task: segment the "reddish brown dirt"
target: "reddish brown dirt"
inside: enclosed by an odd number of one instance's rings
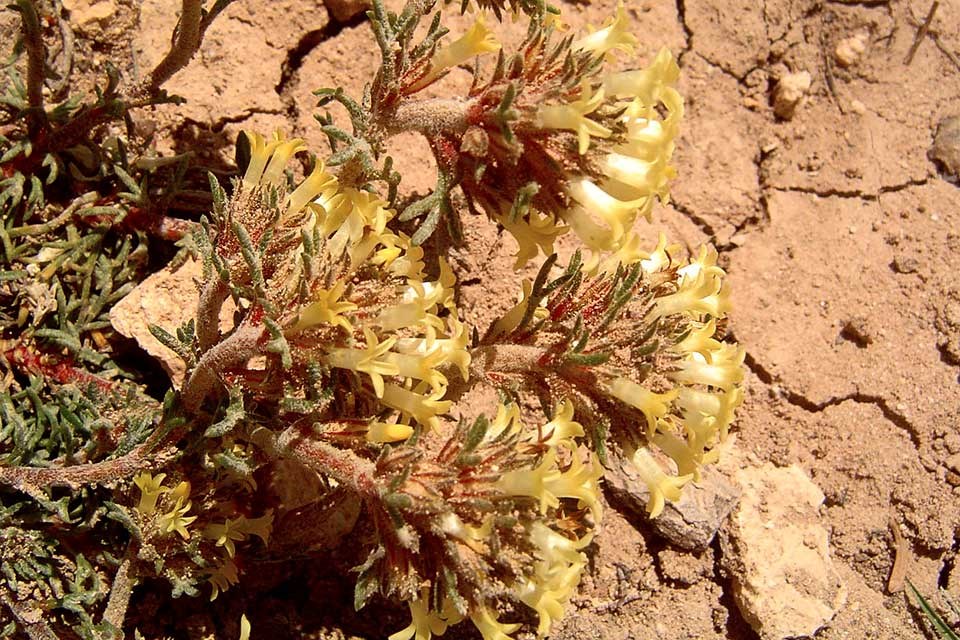
[[[687,113],[675,160],[679,170],[671,205],[658,210],[650,236],[660,227],[691,248],[708,241],[718,245],[734,291],[731,331],[748,352],[747,398],[738,421],[738,446],[757,459],[802,466],[828,497],[822,513],[849,596],[845,607],[818,638],[923,638],[904,595],[885,590],[894,557],[890,522],[901,527],[911,554],[908,576],[927,594],[943,585],[960,599],[960,476],[946,461],[960,452],[960,374],[954,354],[960,351],[960,190],[941,176],[927,155],[938,121],[960,111],[960,71],[929,37],[921,43],[911,66],[903,62],[928,3],[891,1],[737,0],[633,0],[628,11],[643,42],[636,62],[648,60],[663,45],[680,56]],[[197,60],[167,86],[189,102],[140,114],[138,126],[155,132],[161,150],[194,149],[211,159],[228,158],[239,130],[280,128],[306,138],[319,153],[327,147],[315,121],[314,88],[341,85],[357,96],[378,61],[373,39],[362,18],[339,25],[317,0],[240,0],[215,23]],[[734,605],[714,547],[697,556],[672,549],[636,518],[608,509],[589,572],[555,639],[754,638]],[[247,604],[255,629],[276,631],[278,637],[299,637],[300,628],[325,637],[381,637],[402,626],[403,613],[353,614],[342,589],[319,577],[296,594],[296,605],[277,599]],[[467,245],[453,252],[464,315],[481,328],[515,299],[511,241],[483,218],[465,219]],[[167,0],[144,0],[134,41],[139,68],[146,68],[164,52],[175,17]],[[774,118],[770,90],[782,74],[809,71],[813,87],[790,122]],[[432,176],[425,143],[411,137],[397,144],[406,191],[430,189]],[[960,0],[943,0],[931,28],[945,48],[960,51]],[[573,27],[601,23],[614,10],[612,0],[563,7]],[[855,64],[843,69],[833,59],[838,41],[864,32],[867,49]],[[86,38],[110,39],[110,22]]]

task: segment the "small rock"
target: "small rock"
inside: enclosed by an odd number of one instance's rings
[[[744,491],[739,504],[731,515],[728,525],[721,530],[721,565],[733,579],[733,597],[744,617],[763,640],[780,640],[786,638],[811,637],[834,617],[846,601],[847,589],[830,557],[828,534],[820,519],[819,510],[825,496],[796,464],[780,469],[768,463],[760,467],[745,467],[736,472],[735,479]]]
[[[900,255],[895,257],[891,266],[896,273],[905,274],[909,274],[917,272],[919,269],[919,261],[911,256]]]
[[[797,108],[810,88],[812,81],[810,73],[805,71],[797,73],[790,73],[781,77],[776,87],[774,97],[774,111],[777,117],[788,121],[793,118]]]
[[[857,316],[843,321],[840,337],[853,342],[859,347],[864,348],[873,343],[874,339],[872,330],[870,328],[868,319],[863,316]]]
[[[850,111],[858,115],[862,115],[866,113],[866,106],[859,100],[855,99],[850,102]]]
[[[70,12],[70,19],[83,31],[93,31],[101,27],[116,14],[117,8],[113,0],[101,0],[97,1],[83,0],[63,0],[63,8]]]
[[[930,157],[941,165],[946,174],[956,179],[960,177],[960,115],[947,116],[939,123],[933,145],[930,151]]]
[[[837,63],[842,67],[846,68],[855,64],[866,50],[866,45],[868,37],[867,33],[860,33],[856,35],[842,40],[837,43],[834,53],[834,57]]]
[[[956,473],[960,473],[960,453],[949,456],[946,461],[946,466],[950,469]]]
[[[654,530],[660,535],[678,547],[693,551],[702,551],[709,546],[723,521],[733,508],[739,497],[739,490],[722,474],[713,467],[707,466],[701,469],[701,482],[686,484],[680,500],[676,502],[667,502],[662,513],[656,518],[649,521]],[[632,511],[647,519],[646,506],[649,494],[644,483],[637,478],[629,465],[614,462],[605,474],[605,485],[613,499]]]
[[[370,0],[323,0],[326,8],[336,21],[343,23],[348,21],[352,18],[371,7],[372,5]]]

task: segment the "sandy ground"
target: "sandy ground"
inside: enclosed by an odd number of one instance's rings
[[[930,37],[922,41],[910,66],[903,62],[929,3],[875,0],[820,2],[809,0],[632,0],[627,8],[642,42],[638,58],[646,62],[663,45],[680,56],[687,113],[675,160],[681,174],[672,189],[673,205],[658,209],[650,238],[661,228],[692,249],[707,240],[717,245],[735,291],[730,331],[748,351],[747,397],[736,428],[738,446],[749,460],[800,465],[827,496],[820,517],[830,534],[831,552],[849,592],[846,604],[818,638],[924,638],[904,594],[886,590],[894,556],[893,527],[899,527],[906,542],[908,575],[925,594],[944,586],[960,599],[960,368],[960,192],[927,156],[939,121],[960,111],[960,70]],[[238,0],[213,27],[198,59],[167,86],[189,103],[140,113],[137,126],[168,150],[196,149],[212,161],[231,156],[238,130],[284,128],[322,150],[326,144],[314,120],[316,87],[342,85],[357,96],[378,61],[373,39],[362,18],[337,23],[318,0]],[[582,590],[554,638],[755,638],[734,603],[717,544],[699,555],[670,548],[641,518],[609,508]],[[237,601],[226,606],[246,610],[263,637],[382,637],[405,624],[403,611],[381,608],[353,614],[349,592],[334,576],[303,570],[302,581],[263,577],[277,586],[259,602]],[[481,326],[513,300],[512,243],[482,218],[467,219],[467,246],[454,252],[464,314]],[[107,0],[115,13],[83,24],[80,43],[95,53],[89,74],[107,54],[122,55],[126,42],[139,68],[147,68],[165,50],[174,18],[171,0],[143,0],[142,6]],[[428,190],[431,176],[425,143],[407,138],[399,143],[406,190]],[[772,97],[781,76],[808,71],[812,84],[790,120],[775,117]],[[960,0],[943,0],[931,28],[946,49],[960,52]],[[565,6],[571,25],[600,24],[614,10],[612,0]],[[839,60],[836,48],[848,38],[860,38],[863,54]]]

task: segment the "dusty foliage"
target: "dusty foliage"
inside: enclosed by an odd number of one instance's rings
[[[313,504],[340,509],[365,559],[354,571],[356,608],[376,597],[408,604],[412,622],[389,637],[425,640],[468,618],[486,640],[509,638],[524,605],[531,610],[538,635],[547,635],[574,594],[602,516],[600,484],[608,460],[626,461],[648,485],[651,517],[710,461],[741,400],[742,349],[721,339],[728,297],[714,249],[686,259],[664,237],[646,238],[633,224],[667,196],[673,147],[683,111],[674,58],[664,50],[644,69],[611,73],[609,62],[637,44],[622,9],[597,31],[567,35],[560,14],[536,1],[485,0],[459,9],[487,10],[461,38],[448,38],[441,7],[413,0],[396,16],[375,1],[370,19],[383,59],[362,97],[319,89],[320,103],[341,102],[352,117],[349,123],[317,117],[332,147],[325,160],[306,154],[302,140],[250,132],[240,140],[240,174],[199,182],[188,157],[157,158],[104,130],[142,106],[172,99],[160,88],[197,50],[207,26],[230,2],[185,0],[170,52],[144,80],[127,88],[114,72],[93,99],[68,95],[54,69],[55,13],[40,0],[16,0],[22,26],[0,105],[3,379],[0,389],[0,608],[8,622],[0,634],[35,638],[120,637],[137,585],[168,583],[173,596],[217,598],[264,560],[302,553],[278,541]],[[167,255],[175,240],[178,261],[202,261],[194,318],[173,333],[154,326],[154,335],[183,358],[188,372],[181,389],[158,389],[123,353],[106,314]],[[517,241],[516,265],[540,264],[536,280],[518,282],[519,302],[490,326],[477,327],[457,309],[457,282],[443,255],[466,222],[454,200],[497,221]],[[413,130],[426,137],[438,163],[437,188],[419,200],[398,200],[399,176],[383,151],[390,136]],[[466,95],[429,99],[422,94],[453,68],[471,61],[475,79]],[[486,24],[505,13],[529,21],[527,36],[514,51],[505,51]],[[478,384],[496,389],[501,400],[495,415],[453,420],[471,411],[457,403]],[[553,240],[570,231],[583,245],[566,266],[558,266]],[[237,308],[231,329],[221,324],[221,311],[230,299]]]

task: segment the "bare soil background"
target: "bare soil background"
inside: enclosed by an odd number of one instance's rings
[[[747,397],[736,425],[741,460],[800,466],[827,495],[819,516],[830,534],[832,555],[848,592],[845,604],[818,638],[924,638],[906,594],[887,590],[896,548],[893,526],[904,535],[908,577],[927,595],[942,587],[960,598],[960,191],[927,155],[940,121],[960,112],[960,69],[929,36],[922,41],[910,66],[903,62],[929,5],[926,1],[702,0],[628,0],[628,13],[642,42],[635,60],[619,59],[622,66],[648,61],[664,45],[679,55],[687,112],[675,159],[680,175],[672,188],[672,204],[658,209],[649,235],[653,243],[660,228],[693,251],[704,241],[716,244],[734,290],[731,332],[748,351]],[[166,87],[189,102],[138,113],[137,130],[165,153],[192,150],[210,163],[228,165],[239,130],[283,130],[306,139],[319,154],[328,148],[315,120],[314,88],[341,85],[357,97],[379,61],[373,38],[362,15],[337,22],[319,0],[239,0],[214,23],[197,58]],[[636,514],[609,507],[578,596],[552,636],[557,639],[756,638],[734,603],[730,576],[721,568],[718,542],[699,555],[672,548]],[[175,611],[148,592],[133,603],[133,622],[146,629],[150,617],[175,615],[183,637],[236,637],[240,611],[248,613],[256,637],[381,638],[406,625],[406,609],[377,605],[354,614],[349,580],[341,571],[356,561],[345,547],[332,563],[327,552],[314,562],[265,568],[243,578],[256,600],[235,588],[211,607],[201,599],[179,603]],[[136,61],[125,73],[134,77],[165,53],[176,17],[172,0],[63,0],[78,35],[79,87],[100,78],[105,59]],[[511,268],[514,243],[482,217],[466,219],[466,245],[453,251],[463,313],[482,328],[518,294]],[[425,142],[403,138],[395,145],[406,192],[429,190],[433,175]],[[775,117],[773,99],[780,77],[806,70],[813,82],[789,121]],[[943,49],[960,52],[960,0],[942,0],[931,28]],[[600,25],[615,9],[613,0],[563,6],[571,26]],[[838,59],[837,45],[858,35],[864,51],[846,68]],[[473,638],[468,625],[447,635]],[[518,26],[506,24],[507,39],[517,37]],[[465,75],[448,79],[448,86],[461,86]],[[456,16],[451,26],[460,30],[467,21]]]

